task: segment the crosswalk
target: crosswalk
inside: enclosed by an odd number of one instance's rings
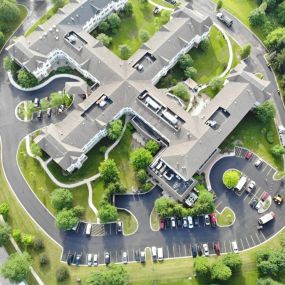
[[[91,236],[105,236],[105,226],[102,224],[93,224],[92,227]]]

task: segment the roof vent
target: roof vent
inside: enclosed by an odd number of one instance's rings
[[[49,28],[49,32],[52,32],[52,28]]]

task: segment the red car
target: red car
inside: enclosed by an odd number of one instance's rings
[[[245,156],[245,159],[248,160],[250,160],[252,158],[253,154],[252,152],[248,151],[247,152]]]
[[[215,227],[217,222],[217,220],[216,213],[212,213],[211,215],[210,213],[210,221],[212,226]]]
[[[214,246],[213,247],[216,254],[218,257],[220,254],[220,244],[218,243],[214,243]]]
[[[264,191],[261,197],[261,199],[263,202],[268,198],[270,194],[268,192]]]
[[[160,219],[160,230],[163,230],[165,227],[165,221],[162,219]]]

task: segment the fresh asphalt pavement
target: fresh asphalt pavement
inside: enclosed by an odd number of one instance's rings
[[[267,227],[261,232],[256,231],[257,212],[249,208],[245,193],[240,197],[229,191],[225,191],[221,182],[222,171],[230,167],[235,167],[245,172],[250,171],[248,176],[252,177],[263,190],[267,188],[271,174],[266,174],[269,179],[266,183],[264,173],[258,171],[243,159],[236,157],[226,158],[216,163],[210,174],[212,187],[217,194],[217,201],[223,201],[233,208],[237,215],[237,220],[231,228],[213,228],[202,225],[193,229],[171,229],[155,232],[150,229],[148,212],[153,208],[154,201],[151,199],[151,195],[160,195],[160,190],[157,186],[150,195],[142,195],[134,198],[130,196],[126,202],[121,202],[122,198],[117,200],[116,204],[130,209],[134,212],[139,223],[139,228],[136,234],[129,236],[118,235],[113,225],[104,226],[104,230],[98,229],[103,235],[87,237],[84,233],[85,224],[81,224],[77,232],[62,232],[55,226],[54,218],[39,201],[24,180],[18,168],[16,160],[18,146],[20,141],[26,134],[50,123],[49,121],[27,123],[19,122],[15,117],[14,111],[16,106],[20,101],[37,97],[41,98],[47,96],[50,92],[62,90],[65,80],[56,80],[41,90],[34,92],[22,92],[12,87],[2,67],[0,71],[0,133],[2,141],[3,161],[5,172],[12,188],[22,205],[43,230],[60,245],[64,248],[63,257],[64,261],[68,252],[82,252],[84,264],[86,253],[99,253],[99,262],[103,263],[104,251],[110,251],[112,261],[121,261],[121,251],[128,251],[130,260],[133,260],[133,251],[152,246],[163,247],[165,257],[191,256],[191,245],[198,243],[209,243],[210,254],[212,251],[212,242],[220,241],[222,252],[231,251],[231,241],[237,240],[240,250],[251,247],[265,240],[284,226],[281,219],[281,207],[271,206],[277,214],[276,221]],[[228,32],[242,44],[249,42],[253,47],[252,60],[249,61],[249,67],[256,67],[255,71],[262,72],[272,83],[272,93],[282,121],[285,126],[285,114],[282,102],[277,94],[272,73],[267,69],[266,64],[262,56],[265,50],[251,33],[240,22],[235,22],[233,29]],[[36,2],[22,1],[32,8],[22,30],[17,31],[16,36],[22,34],[24,29],[31,25],[35,19],[43,13],[47,8],[46,4],[31,4]],[[194,3],[193,8],[206,15],[210,14],[213,20],[217,23],[212,3],[206,0],[199,0]],[[0,56],[1,67],[7,53],[3,51]],[[279,186],[274,181],[272,191],[277,191]],[[138,207],[143,210],[141,212],[134,210]],[[54,118],[54,122],[62,118]]]

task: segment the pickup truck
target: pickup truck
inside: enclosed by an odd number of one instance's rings
[[[223,23],[228,27],[231,27],[233,23],[233,22],[230,18],[223,14],[223,13],[220,12],[216,14],[217,19],[221,21]]]

